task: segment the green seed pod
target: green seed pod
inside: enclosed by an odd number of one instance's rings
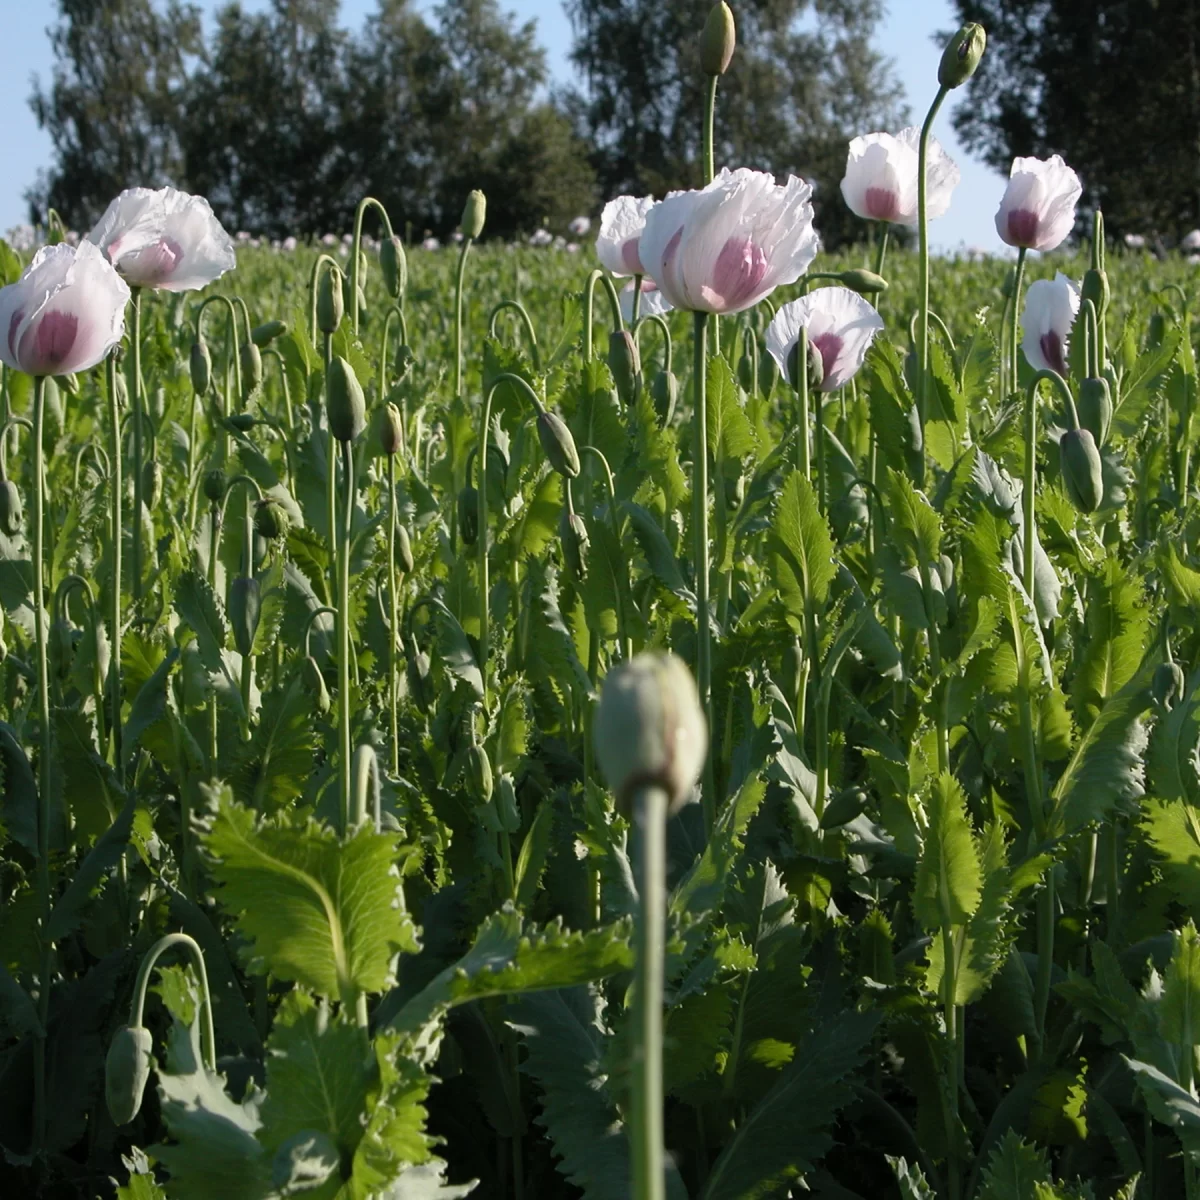
[[[366,422],[366,405],[363,390],[351,365],[342,356],[334,356],[330,364],[326,384],[326,403],[329,426],[336,440],[344,443],[357,439],[364,430]]]
[[[664,369],[658,372],[651,383],[650,390],[656,411],[663,422],[668,423],[673,415],[678,400],[678,381],[673,372]]]
[[[405,638],[405,674],[409,694],[420,711],[427,714],[433,705],[434,697],[430,658],[427,654],[419,650],[413,637],[410,635]]]
[[[0,530],[9,537],[15,536],[21,530],[23,515],[23,508],[20,493],[14,482],[8,479],[0,480]]]
[[[700,51],[701,69],[706,76],[722,76],[727,72],[736,48],[736,30],[733,12],[724,0],[719,0],[710,10],[701,36]]]
[[[162,498],[163,486],[163,474],[160,464],[154,459],[145,461],[142,470],[142,494],[144,504],[151,510],[157,508]]]
[[[866,792],[856,787],[849,787],[833,795],[830,799],[820,820],[820,827],[827,830],[839,828],[858,817],[865,810],[868,798]]]
[[[301,684],[305,691],[313,698],[315,708],[319,715],[324,715],[329,711],[331,703],[330,696],[322,673],[318,664],[313,656],[307,655],[301,663]]]
[[[403,299],[407,285],[407,262],[403,242],[396,235],[382,241],[379,254],[380,266],[386,290],[391,297],[398,300]]]
[[[617,330],[610,334],[608,357],[608,362],[621,401],[627,407],[632,406],[636,401],[642,370],[637,344],[628,330]]]
[[[492,768],[486,750],[476,742],[467,748],[464,776],[469,795],[479,804],[484,805],[490,804],[494,788]]]
[[[248,412],[231,414],[227,419],[228,426],[241,433],[247,433],[262,422],[252,414]]]
[[[208,470],[205,474],[203,482],[203,491],[206,499],[212,504],[219,504],[223,497],[226,483],[224,471],[215,467]]]
[[[743,350],[738,360],[737,367],[737,377],[739,385],[745,393],[751,393],[754,388],[754,364],[749,354]]]
[[[1091,433],[1098,447],[1104,446],[1108,440],[1113,414],[1113,405],[1108,380],[1101,378],[1085,378],[1080,385],[1077,407],[1080,425]]]
[[[189,364],[190,377],[195,395],[202,396],[207,392],[210,385],[212,369],[211,356],[205,341],[201,339],[193,342],[190,353]]]
[[[283,320],[274,319],[256,326],[251,332],[251,340],[256,347],[265,347],[281,335],[287,331],[287,325]]]
[[[1178,663],[1172,661],[1158,664],[1152,677],[1151,692],[1156,703],[1163,711],[1170,711],[1185,694],[1187,686],[1186,676]]]
[[[462,215],[461,224],[461,230],[465,238],[475,240],[479,238],[483,230],[486,216],[486,197],[482,191],[475,189],[470,192],[467,198]]]
[[[75,629],[69,622],[60,619],[53,622],[50,627],[48,641],[48,655],[51,670],[60,681],[65,681],[71,673],[74,660],[75,642]]]
[[[1085,304],[1089,300],[1094,304],[1098,318],[1102,319],[1108,307],[1111,293],[1106,271],[1102,269],[1088,268],[1083,277],[1080,296],[1081,304]]]
[[[607,673],[595,721],[595,745],[598,761],[622,812],[629,811],[634,792],[641,786],[657,785],[667,793],[670,810],[676,809],[689,798],[700,775],[707,750],[707,730],[696,684],[684,662],[673,654],[643,653],[618,665]]]
[[[261,613],[261,589],[258,579],[239,575],[230,583],[228,606],[228,614],[236,648],[241,655],[249,655],[252,651]]]
[[[1102,461],[1092,433],[1086,429],[1077,429],[1064,432],[1060,442],[1060,458],[1061,470],[1068,495],[1076,510],[1086,514],[1095,512],[1103,500],[1103,484]]]
[[[459,531],[465,546],[474,546],[479,534],[478,511],[478,490],[472,485],[468,484],[461,489],[457,498],[457,504]]]
[[[586,578],[590,539],[586,524],[580,516],[564,507],[561,512],[559,523],[559,535],[565,566],[577,584],[581,584]]]
[[[411,574],[414,568],[414,561],[410,538],[407,530],[403,524],[397,524],[395,542],[395,566],[406,575]]]
[[[106,1057],[105,1072],[105,1099],[110,1116],[116,1126],[122,1126],[131,1122],[139,1112],[152,1064],[152,1036],[146,1028],[139,1026],[123,1026],[115,1032]]]
[[[848,288],[864,296],[881,294],[887,291],[889,287],[888,281],[874,272],[864,269],[852,269],[841,272],[839,282]]]
[[[555,412],[544,410],[537,416],[537,428],[540,441],[547,458],[554,469],[567,479],[575,478],[580,473],[580,462],[573,435],[564,421]]]
[[[242,394],[243,402],[248,401],[251,396],[261,387],[263,379],[263,365],[261,352],[258,346],[252,341],[242,345],[239,352],[242,372]]]
[[[389,456],[395,455],[400,449],[403,443],[403,431],[401,415],[397,407],[392,403],[388,403],[385,407],[379,410],[380,415],[378,419],[379,441],[383,452]]]
[[[1166,316],[1160,311],[1156,311],[1151,314],[1148,323],[1148,330],[1147,334],[1148,346],[1156,349],[1162,345],[1167,329]]]
[[[291,526],[291,521],[287,510],[277,498],[268,496],[256,503],[253,517],[255,530],[259,536],[268,541],[286,539]]]
[[[345,310],[345,304],[341,281],[342,273],[337,267],[327,266],[320,274],[317,291],[317,326],[322,333],[331,334],[335,333],[341,323]]]
[[[779,368],[773,357],[768,353],[759,354],[758,375],[759,393],[764,396],[769,396],[777,383],[779,378]]]
[[[945,88],[952,89],[962,86],[974,75],[986,49],[986,34],[982,25],[972,22],[963,26],[946,45],[938,68],[938,83]]]

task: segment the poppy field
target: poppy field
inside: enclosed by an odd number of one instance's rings
[[[864,220],[859,249],[825,253],[809,184],[713,161],[712,112],[737,41],[729,8],[718,2],[701,34],[708,93],[703,187],[662,197],[613,197],[599,215],[511,246],[487,240],[487,197],[470,192],[455,242],[410,244],[385,202],[365,197],[353,230],[274,247],[222,228],[203,197],[132,187],[80,238],[52,223],[37,251],[0,249],[0,1196],[203,1199],[793,1200],[1200,1200],[1200,506],[1196,483],[1195,263],[1112,245],[1064,159],[1019,158],[997,188],[996,226],[1013,257],[930,257],[927,226],[952,204],[958,169],[935,141],[938,110],[986,53],[984,31],[968,25],[947,44],[924,127],[854,139],[839,200]]]

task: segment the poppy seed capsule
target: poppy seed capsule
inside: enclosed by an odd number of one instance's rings
[[[576,583],[582,583],[587,577],[587,558],[590,545],[590,538],[586,524],[579,515],[564,507],[561,511],[559,525],[559,536],[565,565]]]
[[[345,305],[341,282],[341,271],[335,267],[329,266],[320,274],[317,290],[317,327],[323,334],[334,334],[341,323],[345,309]]]
[[[467,546],[473,546],[477,541],[479,532],[478,513],[478,490],[472,485],[468,484],[461,489],[457,498],[457,505],[459,529],[463,542]]]
[[[488,756],[484,748],[477,743],[473,743],[467,750],[464,775],[470,796],[479,804],[484,805],[490,803],[494,789],[493,773]]]
[[[1187,683],[1185,674],[1177,662],[1172,661],[1158,664],[1152,676],[1151,693],[1156,703],[1165,711],[1170,711],[1186,692]]]
[[[162,497],[163,485],[163,475],[161,467],[157,460],[149,460],[144,463],[142,473],[142,491],[144,504],[152,510],[158,507]]]
[[[483,231],[486,215],[486,197],[482,191],[475,189],[470,192],[465,203],[461,221],[461,230],[465,238],[473,240],[478,239]]]
[[[400,412],[394,404],[389,403],[380,411],[379,426],[379,441],[384,453],[390,456],[395,455],[400,449],[403,443],[403,431]]]
[[[598,761],[621,810],[628,813],[634,793],[640,787],[659,786],[667,793],[669,810],[674,811],[689,797],[703,767],[707,746],[707,731],[695,681],[683,661],[673,654],[643,653],[620,664],[606,675],[595,723],[595,744]]]
[[[363,390],[351,365],[342,356],[334,356],[330,364],[326,382],[326,405],[329,427],[335,439],[341,442],[352,442],[361,435],[366,423],[366,405]]]
[[[627,408],[635,402],[642,369],[637,343],[628,330],[616,330],[610,336],[609,342],[608,363],[621,401]]]
[[[13,537],[20,531],[23,515],[23,508],[19,490],[11,480],[5,479],[0,482],[0,529],[8,536]]]
[[[1105,445],[1108,439],[1113,415],[1113,406],[1109,384],[1105,378],[1085,378],[1080,386],[1077,408],[1080,425],[1091,433],[1098,447]]]
[[[764,396],[769,396],[778,381],[779,375],[778,365],[769,353],[764,353],[759,355],[758,374],[759,393]]]
[[[255,530],[259,536],[268,541],[286,538],[291,524],[289,515],[286,509],[276,498],[268,497],[256,502],[253,519]]]
[[[707,76],[722,76],[727,72],[736,48],[736,28],[732,10],[724,0],[720,0],[710,9],[701,37],[700,52],[701,68]]]
[[[241,361],[242,375],[242,396],[244,401],[252,396],[261,386],[263,378],[263,364],[260,348],[252,341],[241,346],[239,353]]]
[[[943,88],[952,89],[962,86],[975,74],[986,48],[986,33],[982,25],[972,22],[963,26],[946,45],[938,68],[938,82]]]
[[[149,1077],[151,1065],[152,1036],[146,1028],[139,1026],[122,1026],[114,1035],[106,1057],[105,1070],[105,1092],[106,1106],[115,1125],[122,1126],[131,1122],[140,1110],[145,1087]]]
[[[573,435],[564,421],[555,413],[544,409],[537,417],[537,426],[539,438],[544,451],[553,468],[565,478],[572,479],[579,475],[580,469],[580,462]]]
[[[407,530],[404,525],[398,524],[396,528],[395,547],[395,566],[406,575],[411,574],[414,568],[414,561],[410,538]]]
[[[307,694],[312,697],[316,709],[320,715],[326,714],[329,710],[331,702],[329,693],[319,666],[312,655],[307,655],[301,663],[301,684]]]
[[[203,484],[203,491],[206,499],[212,504],[219,504],[224,494],[225,486],[225,474],[220,468],[212,468],[205,473]]]
[[[1060,441],[1060,463],[1065,486],[1071,502],[1078,511],[1087,514],[1095,512],[1103,500],[1103,471],[1101,458],[1092,433],[1086,429],[1075,429],[1065,432]]]
[[[194,393],[198,396],[203,396],[210,386],[212,365],[211,358],[206,342],[199,340],[194,342],[191,347],[189,361],[189,371]]]
[[[251,340],[256,347],[264,347],[288,330],[285,321],[276,319],[260,324],[251,331]]]
[[[259,581],[253,577],[239,576],[233,579],[229,591],[228,614],[236,648],[241,655],[246,656],[252,653],[261,611],[261,587]]]
[[[394,299],[401,299],[405,294],[407,283],[407,261],[402,241],[394,235],[382,241],[379,254],[381,272],[387,292]]]

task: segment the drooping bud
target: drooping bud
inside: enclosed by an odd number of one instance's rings
[[[839,275],[839,281],[846,287],[864,296],[875,295],[886,292],[889,287],[888,281],[881,276],[871,271],[862,268],[845,270]]]
[[[963,26],[946,45],[938,68],[938,82],[943,88],[954,89],[964,84],[975,74],[986,48],[986,33],[982,25],[972,22]]]
[[[115,1032],[106,1057],[105,1070],[105,1092],[106,1106],[115,1125],[122,1126],[132,1121],[139,1111],[151,1068],[152,1037],[148,1029],[140,1026],[123,1026]]]
[[[616,330],[611,333],[609,341],[608,363],[622,403],[628,407],[635,403],[641,376],[641,363],[637,343],[628,330]]]
[[[305,691],[313,698],[315,707],[320,715],[324,715],[329,711],[331,700],[323,675],[317,662],[311,655],[307,655],[301,663],[301,684]]]
[[[754,362],[748,352],[744,348],[737,362],[737,377],[739,385],[745,393],[750,393],[754,390],[755,380],[755,369]]]
[[[464,237],[473,240],[479,239],[484,227],[486,215],[486,197],[482,191],[475,189],[470,192],[465,203],[461,221],[461,230]]]
[[[770,396],[779,378],[779,368],[773,357],[768,352],[759,355],[758,372],[759,393],[765,397]]]
[[[804,658],[803,646],[799,638],[794,637],[791,645],[785,648],[781,670],[782,682],[789,705],[796,705],[804,678],[803,672]]]
[[[689,797],[703,767],[707,746],[707,729],[695,682],[684,662],[673,654],[645,653],[623,662],[607,674],[595,722],[595,745],[600,766],[623,811],[628,811],[635,791],[642,786],[659,786],[667,793],[669,809],[674,810]]]
[[[1085,378],[1080,385],[1077,408],[1080,425],[1091,433],[1098,447],[1104,446],[1108,439],[1114,410],[1108,381],[1102,377],[1097,378]]]
[[[457,498],[459,532],[465,545],[472,546],[476,543],[479,533],[478,510],[478,490],[472,485],[468,484],[461,489]]]
[[[674,413],[678,397],[678,381],[673,372],[664,369],[659,371],[651,382],[650,389],[656,411],[664,424],[669,423]]]
[[[75,640],[75,630],[69,622],[59,619],[52,623],[49,631],[48,650],[50,668],[60,681],[65,681],[70,674],[74,662]]]
[[[406,291],[407,283],[407,262],[403,243],[399,237],[394,235],[381,243],[379,255],[381,271],[386,290],[393,299],[402,299]]]
[[[1186,693],[1187,683],[1185,673],[1177,662],[1169,661],[1158,664],[1152,677],[1151,693],[1157,705],[1164,711],[1170,711]]]
[[[211,468],[204,474],[203,489],[205,497],[211,504],[219,504],[223,497],[225,488],[225,473],[219,468]]]
[[[575,478],[580,473],[580,462],[573,435],[564,421],[555,412],[544,410],[537,416],[537,426],[539,438],[544,451],[553,468],[567,479]]]
[[[702,72],[709,76],[722,76],[727,72],[736,48],[736,31],[734,17],[731,9],[725,0],[719,0],[710,10],[701,36],[700,55]]]
[[[477,743],[473,743],[467,748],[464,775],[468,792],[477,803],[483,805],[490,803],[494,788],[493,774],[489,758],[484,748]]]
[[[398,524],[396,528],[395,545],[395,566],[406,575],[411,574],[414,568],[414,560],[410,538],[406,527],[402,524]]]
[[[244,656],[252,652],[261,612],[261,589],[258,579],[239,575],[230,582],[228,612],[236,649]]]
[[[256,347],[265,347],[287,330],[287,325],[283,320],[274,319],[261,324],[254,328],[251,333],[251,340]]]
[[[341,271],[335,267],[327,265],[319,276],[317,292],[317,326],[320,331],[327,334],[334,334],[341,323],[345,310],[345,303],[341,283]]]
[[[253,519],[255,530],[259,536],[268,541],[286,538],[291,526],[291,520],[287,510],[276,497],[268,496],[256,502]]]
[[[5,479],[0,482],[0,530],[9,537],[15,536],[21,529],[23,514],[23,508],[20,493],[15,484],[11,480]]]
[[[366,405],[363,390],[351,365],[342,356],[334,356],[329,367],[326,383],[326,410],[330,429],[335,439],[341,442],[352,442],[362,433],[366,423]]]
[[[242,396],[243,402],[247,402],[261,386],[263,378],[263,364],[260,348],[252,341],[242,345],[239,352],[242,374]]]
[[[403,430],[400,412],[393,403],[389,403],[380,411],[379,424],[379,441],[384,453],[389,456],[396,455],[403,444]]]
[[[587,577],[587,563],[590,539],[586,524],[580,516],[564,506],[561,512],[559,524],[559,536],[565,565],[576,583],[581,584]]]
[[[824,377],[822,354],[814,352],[810,344],[806,355],[807,361],[808,384],[810,392],[820,390]],[[800,344],[798,340],[790,350],[788,356],[788,369],[789,383],[794,387],[798,387],[799,376],[798,371],[798,363],[800,351]]]
[[[142,475],[142,489],[143,503],[151,510],[156,509],[162,499],[163,483],[163,471],[157,460],[152,459],[147,461],[143,464]]]
[[[1080,296],[1081,305],[1090,300],[1094,306],[1098,317],[1103,319],[1108,307],[1111,295],[1109,282],[1106,271],[1102,269],[1090,268],[1085,273],[1082,280]]]
[[[418,649],[415,639],[410,635],[405,638],[405,669],[406,681],[409,694],[420,711],[427,714],[433,703],[433,684],[431,676],[431,665],[429,655]]]
[[[1066,431],[1060,441],[1060,460],[1063,479],[1069,498],[1077,510],[1086,514],[1095,512],[1103,500],[1103,472],[1101,458],[1092,433],[1085,428]]]
[[[194,393],[198,396],[203,396],[207,391],[210,384],[212,367],[210,354],[206,343],[203,339],[193,342],[190,353],[189,364],[189,370]]]
[[[247,433],[262,422],[253,414],[248,412],[232,413],[226,420],[227,425],[239,433]]]

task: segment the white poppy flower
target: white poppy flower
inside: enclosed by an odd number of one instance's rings
[[[1200,229],[1194,229],[1185,235],[1181,242],[1181,249],[1187,253],[1195,253],[1200,250]]]
[[[440,242],[436,237],[428,236],[422,241],[422,248],[427,251],[434,251],[440,248]]]
[[[638,316],[645,317],[664,314],[673,308],[665,298],[655,282],[647,277],[642,279],[641,298]],[[625,321],[630,324],[633,319],[633,306],[634,284],[632,280],[624,286],[619,294],[620,308]]]
[[[583,237],[588,233],[591,227],[591,218],[581,215],[571,220],[568,226],[568,232],[575,238]]]
[[[813,223],[812,186],[794,176],[777,186],[772,175],[743,168],[733,171],[724,168],[705,189],[674,193],[651,208],[639,245],[639,255],[646,272],[656,280],[665,297],[675,308],[721,314],[736,313],[752,307],[781,285],[795,282],[814,260],[820,243]]]
[[[1073,281],[1059,271],[1054,280],[1040,280],[1031,284],[1027,290],[1022,318],[1023,348],[1026,359],[1035,370],[1053,370],[1065,378],[1069,371],[1067,359],[1070,334],[1081,304],[1079,289]]]
[[[17,282],[0,289],[0,359],[10,367],[34,376],[67,374],[87,370],[101,361],[123,336],[125,307],[130,297],[129,287],[95,245],[87,241],[76,247],[65,243],[41,248]]]
[[[915,226],[919,219],[918,203],[919,161],[918,152],[920,129],[911,126],[896,134],[874,133],[854,138],[850,143],[845,175],[841,182],[841,190],[847,206],[860,218]],[[930,220],[941,217],[948,209],[953,191],[960,181],[960,170],[932,135],[928,144],[927,171],[927,213]]]
[[[206,199],[169,188],[158,189],[135,188],[124,191],[114,199],[87,239],[99,246],[130,285],[176,292],[203,288],[236,265],[233,243],[213,213]]]
[[[652,196],[640,197],[622,195],[608,202],[602,212],[599,232],[596,241],[596,251],[601,264],[615,276],[646,275],[639,254],[639,241],[645,227],[646,217],[656,202]]]
[[[1047,252],[1057,248],[1069,235],[1075,223],[1075,210],[1082,193],[1080,179],[1058,154],[1044,161],[1031,157],[1014,159],[1008,184],[995,219],[998,235],[1010,246]]]
[[[802,330],[807,330],[809,353],[820,362],[822,378],[820,390],[830,392],[845,386],[862,367],[867,352],[876,335],[884,329],[884,323],[876,309],[857,293],[844,287],[834,286],[819,289],[781,306],[765,332],[765,345],[784,377],[794,384],[791,361]]]

